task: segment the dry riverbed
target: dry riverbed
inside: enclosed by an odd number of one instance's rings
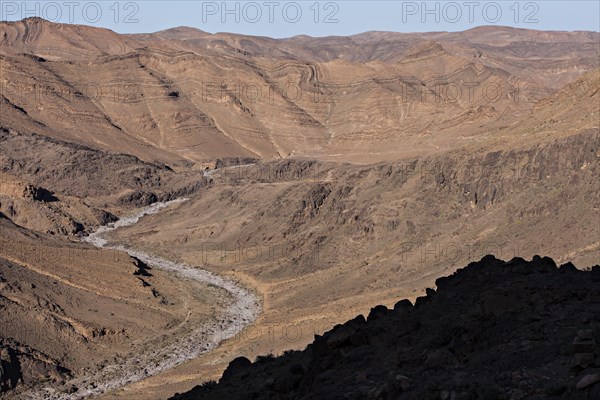
[[[35,389],[18,395],[18,399],[51,399],[55,400],[72,399],[81,399],[101,394],[171,369],[188,360],[195,358],[216,348],[221,341],[233,337],[258,317],[261,307],[258,297],[251,291],[232,280],[184,263],[174,262],[145,251],[136,250],[110,241],[106,236],[109,232],[135,224],[146,215],[155,214],[168,207],[173,207],[185,201],[185,198],[163,203],[156,203],[118,221],[102,227],[83,240],[99,248],[122,250],[160,272],[175,275],[185,284],[197,286],[197,290],[206,290],[207,287],[221,289],[222,298],[215,300],[224,304],[223,311],[208,319],[186,318],[173,330],[153,339],[136,342],[129,353],[114,357],[112,362],[88,369],[82,374],[60,387],[49,386]]]

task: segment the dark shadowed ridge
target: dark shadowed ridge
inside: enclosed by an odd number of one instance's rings
[[[319,337],[303,351],[286,352],[278,357],[260,357],[253,363],[242,356],[231,362],[218,384],[213,382],[198,386],[187,393],[174,396],[171,400],[212,399],[465,399],[600,399],[600,361],[595,343],[600,339],[600,265],[581,272],[571,262],[558,267],[551,258],[535,256],[530,262],[517,257],[508,262],[487,256],[448,276],[436,280],[437,290],[428,289],[426,296],[417,298],[415,305],[401,299],[392,310],[381,305],[374,307],[366,318],[362,314]]]

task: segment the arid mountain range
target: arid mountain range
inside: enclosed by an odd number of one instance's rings
[[[540,99],[598,65],[598,32],[541,32],[504,28],[479,28],[461,33],[418,34],[370,33],[344,38],[318,38],[298,37],[282,40],[225,34],[212,35],[190,28],[179,28],[148,35],[121,35],[98,28],[53,24],[38,18],[14,23],[1,23],[5,127],[33,130],[58,139],[77,140],[81,144],[133,154],[145,160],[202,162],[224,157],[282,158],[290,155],[367,163],[433,153],[460,147],[495,128],[509,126],[517,116],[526,115]]]
[[[9,390],[8,398],[49,388],[74,398],[93,386],[97,372],[184,337],[202,324],[227,323],[232,294],[219,285],[194,283],[117,249],[99,249],[81,241],[86,235],[144,207],[176,199],[187,199],[107,234],[108,244],[121,245],[224,277],[253,291],[262,303],[259,317],[234,338],[222,331],[222,345],[189,361],[100,392],[103,398],[164,399],[220,376],[232,359],[302,349],[318,335],[382,303],[391,307],[400,299],[414,300],[439,278],[490,253],[504,259],[542,254],[583,269],[600,263],[600,34],[596,32],[550,32],[486,26],[463,32],[414,33],[371,32],[347,37],[273,39],[202,31],[184,26],[150,34],[121,35],[105,29],[52,23],[36,17],[16,22],[0,22],[0,240],[0,393]]]

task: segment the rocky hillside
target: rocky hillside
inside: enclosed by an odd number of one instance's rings
[[[552,259],[535,256],[530,262],[517,257],[508,262],[487,256],[448,276],[436,280],[437,290],[428,289],[426,296],[417,298],[414,305],[407,300],[401,300],[391,309],[381,305],[374,307],[366,318],[361,315],[319,336],[303,351],[287,352],[278,357],[264,356],[252,362],[242,356],[232,361],[218,383],[206,383],[185,394],[173,396],[172,400],[227,399],[413,399],[417,400],[508,399],[597,399],[600,395],[600,353],[596,344],[600,339],[600,265],[581,272],[571,262],[558,267]]]
[[[43,134],[7,129],[0,127],[0,211],[18,225],[40,232],[71,236],[90,231],[95,227],[116,220],[116,215],[122,209],[144,206],[157,201],[164,201],[190,194],[205,186],[207,182],[200,171],[189,170],[185,173],[178,173],[165,164],[145,162],[132,155],[105,151],[49,137]]]
[[[19,345],[10,339],[0,339],[0,394],[4,393],[15,388],[20,384],[30,385],[49,380],[63,380],[70,376],[67,369],[59,366],[53,359],[41,353],[26,346]]]
[[[570,261],[583,268],[598,264],[600,195],[597,179],[600,163],[598,124],[598,74],[594,72],[584,76],[545,102],[524,119],[486,133],[486,142],[474,138],[462,149],[438,155],[367,165],[326,163],[313,160],[291,159],[214,172],[207,188],[174,211],[150,217],[117,233],[115,239],[211,270],[232,275],[258,290],[264,298],[263,313],[250,332],[217,350],[212,358],[199,359],[169,376],[172,381],[185,380],[186,390],[209,378],[216,379],[237,353],[253,358],[258,355],[304,348],[313,336],[368,310],[373,303],[391,306],[400,298],[414,298],[433,285],[436,279],[488,254],[507,259],[545,254],[562,263]],[[166,398],[175,387],[153,381],[153,398]]]
[[[463,146],[465,135],[479,138],[492,129],[510,124],[515,118],[528,112],[536,102],[588,71],[598,67],[597,32],[543,32],[495,27],[456,33],[405,34],[373,32],[347,37],[273,39],[230,34],[210,34],[189,28],[180,28],[144,35],[120,35],[104,29],[52,23],[38,18],[29,18],[22,21],[0,23],[2,45],[0,49],[3,125],[7,128],[31,131],[97,148],[131,154],[148,161],[159,160],[171,165],[185,160],[199,163],[227,157],[280,158],[292,155],[369,163],[431,153]]]
[[[122,35],[108,30],[29,18],[0,24],[0,390],[25,391],[42,379],[61,387],[68,378],[87,379],[104,366],[131,360],[131,354],[163,345],[166,334],[184,338],[187,329],[212,318],[224,307],[226,295],[209,286],[201,290],[155,267],[145,276],[136,258],[78,243],[81,236],[142,206],[185,196],[190,200],[111,233],[107,239],[232,278],[262,296],[263,312],[248,330],[205,355],[110,394],[122,400],[159,400],[219,376],[233,358],[303,349],[314,337],[380,303],[390,307],[400,298],[416,299],[440,277],[488,254],[507,259],[545,254],[561,263],[570,261],[584,268],[598,263],[600,194],[597,182],[600,168],[598,32],[543,32],[493,26],[466,31],[410,34],[372,32],[346,37],[272,39],[224,33],[210,34],[184,26],[150,34]],[[349,363],[362,358],[361,350],[387,361],[393,380],[374,370],[360,371],[355,382],[338,381],[361,398],[375,395],[387,381],[390,399],[398,387],[411,388],[404,397],[458,399],[469,391],[517,399],[529,390],[520,380],[539,386],[535,368],[551,368],[545,376],[568,377],[555,392],[567,396],[581,372],[543,359],[534,346],[554,345],[594,326],[586,322],[556,323],[557,334],[540,342],[522,324],[506,334],[524,336],[514,347],[502,347],[512,358],[532,350],[530,372],[490,383],[491,370],[479,377],[470,376],[500,344],[475,337],[474,322],[479,332],[489,332],[488,315],[471,304],[487,285],[473,266],[456,276],[473,275],[474,291],[455,297],[436,294],[401,312],[377,309],[367,322],[356,320],[340,331],[363,332],[367,339],[334,345],[329,333],[303,353],[288,354],[279,361],[261,361],[247,371],[294,362],[289,377],[265,376],[261,393],[289,390],[289,395],[318,398]],[[235,373],[237,361],[224,377],[234,391],[258,380]],[[393,319],[402,320],[397,347],[385,349]],[[498,262],[486,258],[490,271],[506,271],[507,282],[519,275],[512,266],[494,267]],[[587,277],[596,275],[551,269],[544,277]],[[577,315],[571,297],[555,315]],[[509,327],[523,322],[523,317],[505,322],[502,315],[492,317]],[[437,312],[447,306],[438,298],[457,303],[445,316]],[[437,343],[435,336],[457,320],[464,329],[450,327]],[[303,332],[290,342],[284,332],[289,328]],[[339,354],[341,370],[325,373]],[[422,331],[423,342],[412,341],[411,333]],[[522,297],[535,289],[523,284]]]
[[[156,362],[152,351],[179,337],[186,338],[191,327],[196,327],[222,310],[227,298],[220,289],[183,282],[175,276],[151,267],[121,251],[98,249],[88,245],[70,242],[60,235],[49,235],[32,231],[16,225],[0,212],[0,399],[32,398],[22,392],[39,390],[40,386],[53,386],[54,390],[71,393],[78,388],[66,383],[71,379],[89,379],[91,375],[106,382],[110,377],[110,366],[124,364],[133,357],[145,357],[142,364]]]

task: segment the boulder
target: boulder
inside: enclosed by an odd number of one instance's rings
[[[600,374],[596,373],[597,374],[590,374],[586,375],[577,382],[576,389],[579,390],[583,390],[599,382],[600,382]]]
[[[245,357],[238,357],[231,361],[228,366],[224,372],[222,376],[221,381],[228,381],[248,368],[252,364],[250,360]]]

